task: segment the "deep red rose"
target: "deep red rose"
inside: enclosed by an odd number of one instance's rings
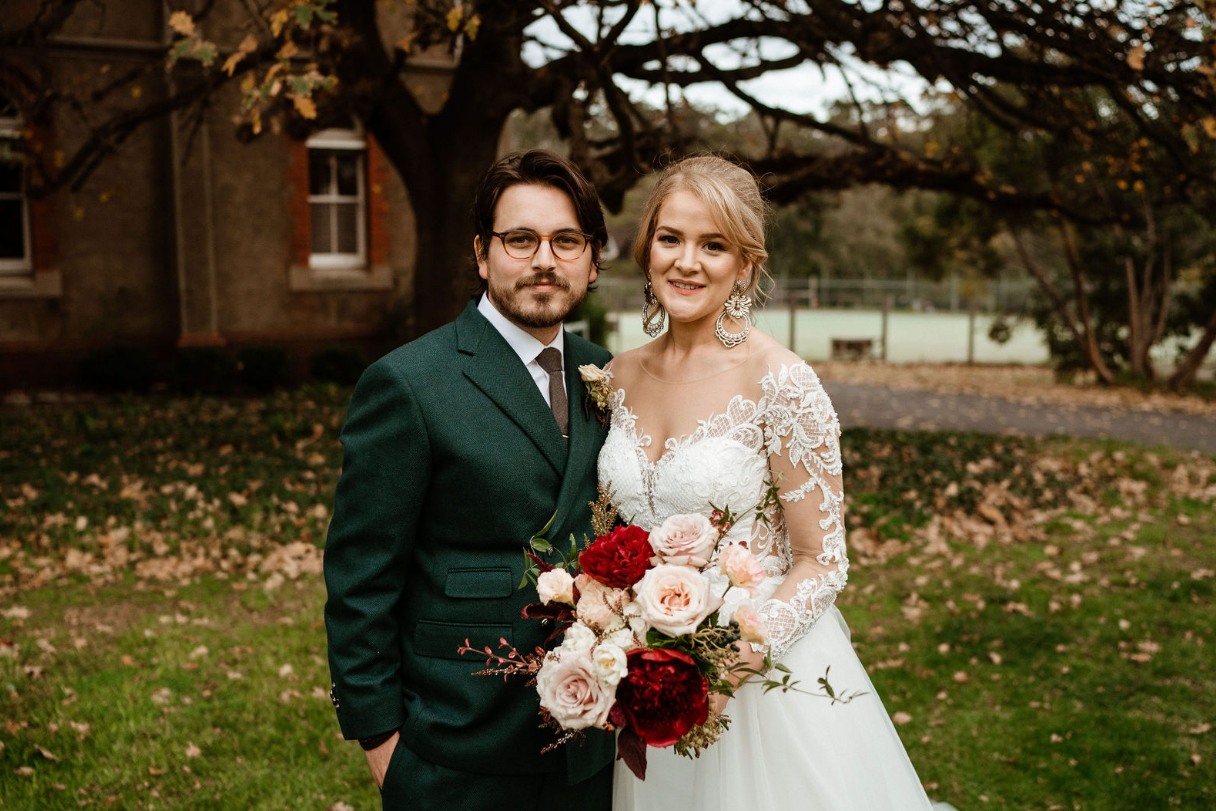
[[[636,526],[614,528],[610,534],[599,537],[579,555],[579,563],[583,572],[607,586],[620,589],[627,588],[638,582],[651,565],[650,559],[654,554],[649,542],[649,533]]]
[[[627,653],[628,673],[618,684],[613,715],[624,720],[647,745],[660,748],[671,746],[693,727],[705,723],[708,717],[708,682],[700,673],[691,657],[679,651],[659,649],[637,649]]]

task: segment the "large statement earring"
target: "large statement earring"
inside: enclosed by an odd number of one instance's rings
[[[752,303],[751,299],[745,294],[746,288],[741,281],[736,281],[732,289],[732,293],[725,303],[723,311],[719,316],[716,323],[715,334],[725,347],[732,348],[741,344],[746,340],[750,332],[750,311]],[[743,330],[737,333],[729,333],[724,326],[724,320],[728,314],[735,320],[745,323]]]
[[[654,293],[652,283],[648,280],[644,289],[644,302],[642,306],[642,319],[644,331],[652,338],[656,337],[663,331],[665,319],[665,312]],[[652,307],[656,308],[654,314],[650,312]]]

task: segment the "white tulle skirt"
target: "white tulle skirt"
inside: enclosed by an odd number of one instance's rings
[[[844,705],[797,693],[763,692],[753,684],[743,686],[726,708],[732,723],[723,738],[694,760],[675,755],[670,749],[648,749],[647,780],[639,781],[619,760],[614,769],[614,811],[748,811],[756,809],[823,811],[927,811],[951,807],[930,803],[891,721],[851,645],[848,627],[839,611],[833,606],[782,660],[806,689],[818,690],[817,681],[831,665],[830,682],[835,690],[868,693]]]

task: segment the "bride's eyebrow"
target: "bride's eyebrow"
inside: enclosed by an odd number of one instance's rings
[[[677,236],[684,236],[683,232],[676,228],[666,225],[660,224],[656,227],[656,231],[665,231]],[[699,239],[715,239],[725,241],[727,240],[723,235],[715,232],[700,235]]]

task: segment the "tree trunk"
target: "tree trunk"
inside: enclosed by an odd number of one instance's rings
[[[1198,343],[1188,353],[1169,379],[1168,383],[1172,388],[1181,389],[1190,385],[1216,339],[1216,311],[1214,311],[1205,326],[1204,331]]]
[[[1114,376],[1101,354],[1091,322],[1087,295],[1079,256],[1077,252],[1070,225],[1065,221],[1060,221],[1059,228],[1065,250],[1065,255],[1074,286],[1075,303],[1077,310],[1077,319],[1082,331],[1082,348],[1092,367],[1103,382],[1112,385],[1115,381]]]

